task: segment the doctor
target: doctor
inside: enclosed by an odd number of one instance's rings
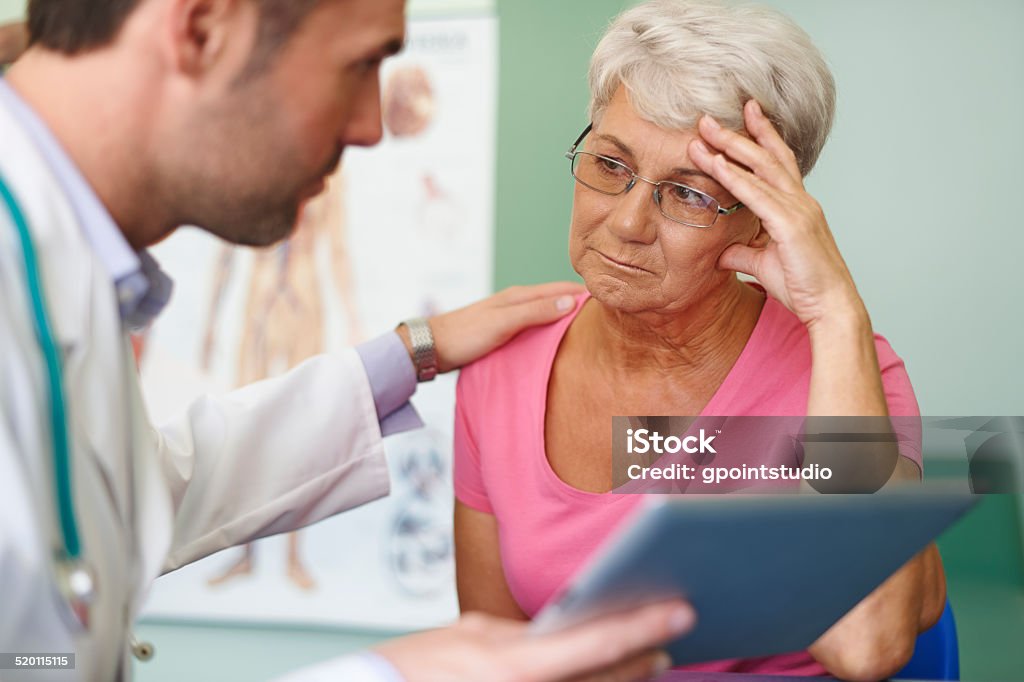
[[[77,653],[73,672],[0,670],[0,679],[122,680],[130,675],[130,628],[151,581],[160,574],[232,545],[300,527],[387,494],[389,484],[381,436],[416,423],[407,402],[416,383],[490,352],[525,326],[551,321],[564,313],[571,284],[509,290],[460,311],[407,325],[364,346],[312,359],[285,376],[197,402],[174,423],[155,429],[145,414],[126,331],[152,320],[170,295],[171,282],[144,250],[184,224],[194,224],[234,244],[268,245],[288,235],[303,201],[317,194],[347,145],[374,145],[381,137],[378,74],[381,61],[403,45],[403,0],[33,0],[29,4],[30,47],[0,82],[0,583],[0,653]],[[653,648],[692,627],[693,613],[684,603],[660,604],[550,637],[528,637],[521,625],[482,616],[468,616],[453,627],[390,642],[373,653],[329,662],[288,679],[385,680],[567,679],[594,672],[613,680],[643,678],[668,662]]]

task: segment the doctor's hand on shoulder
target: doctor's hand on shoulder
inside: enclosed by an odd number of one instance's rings
[[[581,284],[569,282],[553,282],[529,286],[514,286],[468,306],[430,318],[429,324],[436,348],[438,373],[442,373],[456,369],[477,360],[503,345],[523,330],[530,327],[554,322],[575,308],[575,297],[586,290]],[[412,355],[414,350],[408,327],[403,325],[397,330]]]
[[[657,647],[690,631],[695,623],[694,610],[683,602],[671,601],[612,616],[606,616],[558,633],[543,635],[530,635],[527,623],[502,619],[479,613],[466,614],[454,626],[391,641],[378,648],[377,652],[389,661],[407,682],[430,682],[438,680],[475,682],[480,680],[545,682],[559,680],[600,680],[604,682],[626,682],[649,679],[666,671],[671,664],[669,657]]]

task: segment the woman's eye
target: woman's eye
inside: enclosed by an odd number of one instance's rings
[[[706,204],[706,197],[701,193],[688,187],[677,185],[673,185],[670,193],[673,199],[682,203],[693,205],[702,205]]]
[[[624,166],[620,163],[611,159],[599,158],[599,164],[601,169],[606,172],[618,174],[626,172]]]

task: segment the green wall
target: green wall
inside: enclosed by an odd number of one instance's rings
[[[26,3],[22,0],[0,0],[0,22],[4,22],[10,20],[21,18]]]

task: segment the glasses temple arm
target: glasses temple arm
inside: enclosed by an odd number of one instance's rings
[[[593,125],[594,124],[590,123],[579,136],[574,143],[570,146],[569,150],[565,153],[566,158],[571,159],[575,153],[577,148],[589,132],[591,132]]]

